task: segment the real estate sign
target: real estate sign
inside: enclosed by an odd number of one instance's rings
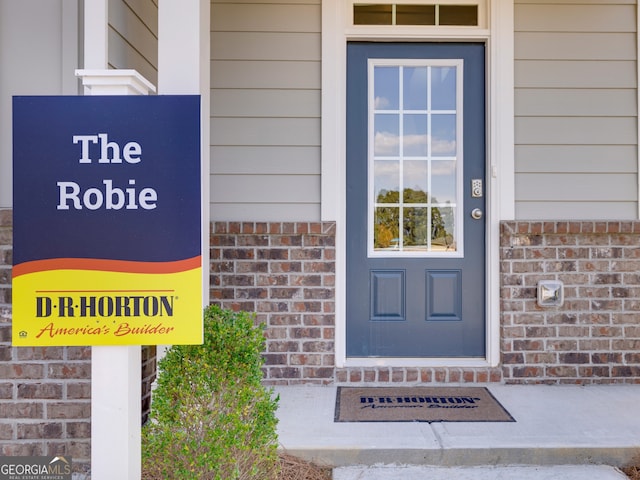
[[[200,141],[200,98],[195,96],[70,96],[66,97],[13,97],[14,236],[13,247],[13,344],[19,346],[58,345],[138,345],[202,343],[201,188]]]

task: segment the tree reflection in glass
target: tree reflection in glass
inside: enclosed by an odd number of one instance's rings
[[[429,206],[427,192],[409,188],[404,188],[401,202],[398,190],[383,190],[379,191],[376,201],[375,217],[374,246],[376,250],[427,251],[444,251],[455,250],[454,237],[454,207]],[[432,203],[437,203],[437,199],[432,198]]]

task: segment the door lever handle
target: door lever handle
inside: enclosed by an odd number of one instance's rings
[[[476,220],[480,220],[483,216],[483,211],[479,208],[474,208],[471,212],[471,217]]]

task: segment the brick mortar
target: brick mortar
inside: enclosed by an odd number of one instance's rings
[[[264,374],[266,384],[331,383],[335,375],[334,360],[335,314],[335,222],[213,222],[211,226],[211,278],[210,301],[226,308],[255,312],[257,321],[266,324],[266,340]]]
[[[575,384],[640,383],[640,257],[640,221],[510,221],[501,223],[500,232],[502,362],[504,379],[508,383],[568,383]],[[565,302],[562,307],[542,308],[536,304],[537,284],[539,280],[561,280],[565,288]]]

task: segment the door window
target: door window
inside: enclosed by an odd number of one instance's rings
[[[406,60],[370,59],[368,69],[369,114],[368,131],[369,210],[368,215],[369,256],[462,256],[462,168],[462,96],[463,60]]]

